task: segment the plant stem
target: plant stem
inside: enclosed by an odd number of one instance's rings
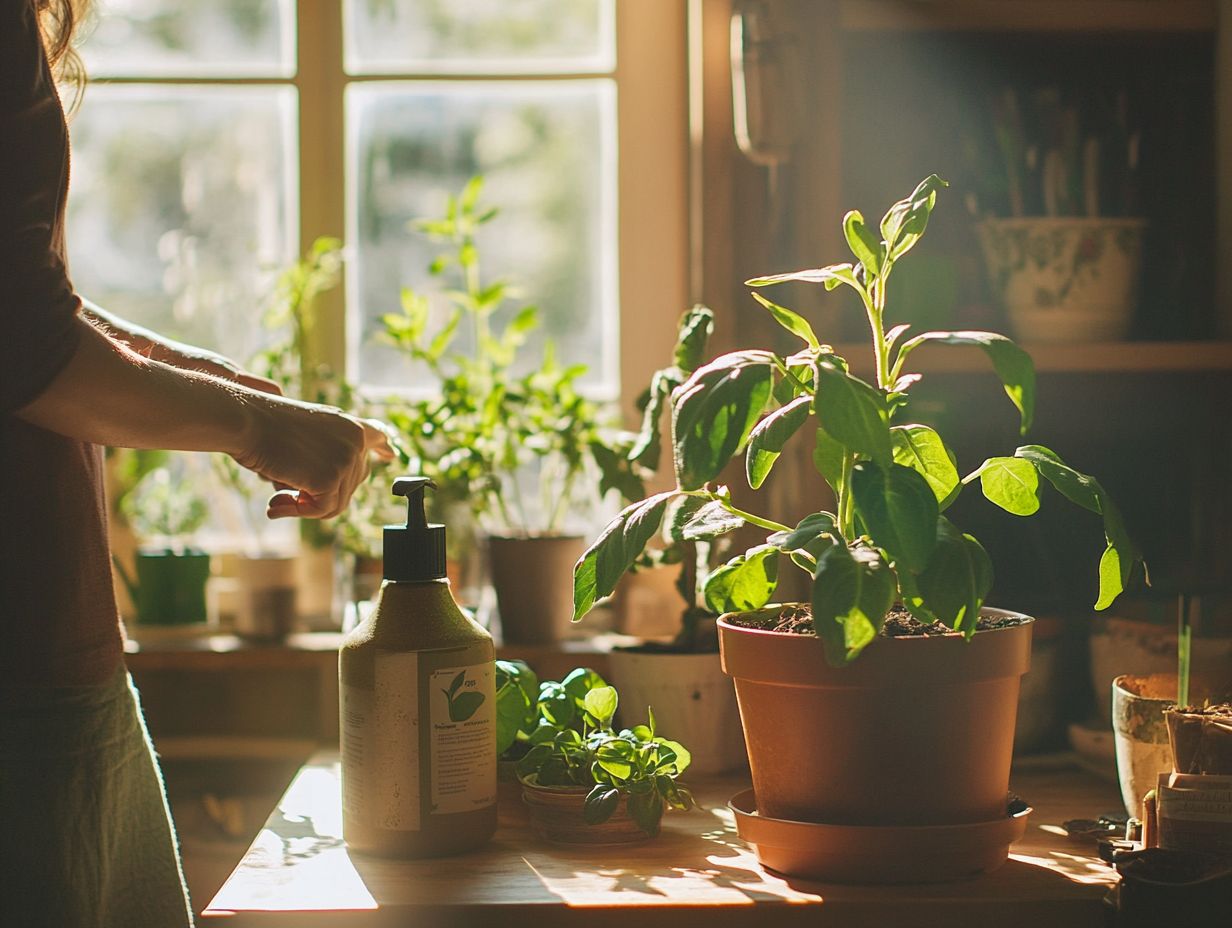
[[[840,483],[841,490],[838,495],[837,506],[839,521],[839,527],[845,539],[850,540],[854,534],[853,501],[850,485],[856,455],[847,452],[843,456]]]
[[[1192,639],[1192,628],[1189,621],[1190,603],[1190,597],[1186,594],[1182,593],[1179,598],[1178,609],[1178,688],[1177,703],[1178,707],[1183,708],[1189,704],[1191,643]]]
[[[775,532],[780,531],[791,532],[791,527],[782,524],[741,510],[731,503],[730,499],[708,491],[698,491],[687,494],[717,501],[730,513],[737,516],[750,524]]]

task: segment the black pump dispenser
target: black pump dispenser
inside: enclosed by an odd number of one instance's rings
[[[446,577],[446,527],[442,524],[428,524],[425,513],[425,488],[436,489],[436,485],[426,476],[396,478],[392,487],[393,495],[407,497],[408,511],[406,524],[402,526],[384,526],[383,573],[386,580],[398,582],[424,582]]]

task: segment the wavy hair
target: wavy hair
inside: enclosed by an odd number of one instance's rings
[[[87,17],[92,0],[31,0],[37,14],[41,33],[47,56],[57,80],[72,89],[72,100],[68,109],[75,110],[79,104],[86,80],[84,65],[73,44],[76,30]]]

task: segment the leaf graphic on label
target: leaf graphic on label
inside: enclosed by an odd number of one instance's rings
[[[483,702],[485,698],[483,693],[472,691],[467,691],[458,695],[449,701],[449,714],[451,722],[462,722],[471,718]]]
[[[450,685],[448,692],[449,697],[452,698],[454,695],[463,684],[465,679],[465,671],[462,671],[455,677]]]

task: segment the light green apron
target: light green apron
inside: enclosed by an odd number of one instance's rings
[[[0,690],[0,925],[28,928],[178,928],[194,924],[162,781],[141,713],[138,695],[127,673],[121,668],[106,685],[28,691]]]

